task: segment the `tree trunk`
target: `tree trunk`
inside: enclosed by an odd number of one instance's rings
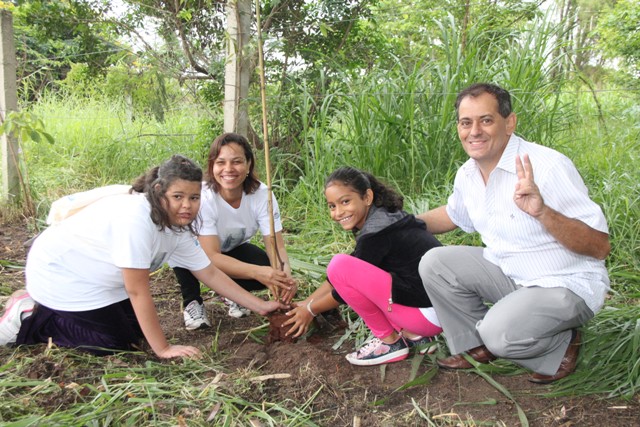
[[[247,136],[249,131],[249,124],[247,98],[248,98],[250,76],[253,69],[252,62],[252,55],[246,50],[249,45],[252,14],[251,0],[231,0],[227,5],[227,31],[228,35],[227,50],[227,59],[225,67],[224,128],[224,132],[234,132]]]
[[[0,65],[0,117],[3,123],[9,112],[17,110],[17,102],[16,61],[14,41],[12,13],[2,9],[0,13],[0,54],[2,58],[2,65]],[[19,172],[20,152],[16,139],[5,133],[0,136],[1,158],[2,193],[0,199],[11,202],[13,204],[21,200]]]

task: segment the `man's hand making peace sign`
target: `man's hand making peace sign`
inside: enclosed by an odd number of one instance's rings
[[[524,154],[522,160],[518,154],[516,157],[516,168],[518,181],[515,187],[514,201],[519,208],[530,215],[536,218],[542,215],[545,206],[544,201],[540,193],[539,189],[534,180],[533,169],[528,154]]]

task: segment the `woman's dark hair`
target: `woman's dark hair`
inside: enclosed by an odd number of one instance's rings
[[[512,112],[511,98],[508,91],[494,84],[488,83],[476,83],[462,90],[458,95],[455,103],[456,115],[458,116],[459,107],[462,100],[467,97],[475,98],[485,93],[489,93],[495,97],[498,103],[498,112],[503,118],[507,118]]]
[[[202,170],[195,162],[181,155],[173,155],[170,159],[166,161],[161,165],[153,168],[137,178],[133,183],[130,192],[145,193],[148,200],[151,206],[151,219],[162,231],[166,228],[176,229],[171,223],[163,201],[167,202],[166,193],[169,187],[177,180],[182,180],[201,183],[203,176]],[[188,230],[195,234],[200,221],[199,212],[195,220],[187,226],[177,228],[179,231]]]
[[[208,158],[207,175],[206,179],[208,187],[218,194],[220,187],[213,175],[213,170],[215,161],[218,157],[223,146],[233,143],[240,145],[244,152],[246,160],[249,164],[249,172],[243,183],[243,190],[245,194],[252,194],[259,188],[260,182],[254,170],[255,166],[255,161],[252,149],[247,139],[242,135],[234,133],[224,133],[215,138],[211,145]]]
[[[340,167],[330,174],[325,183],[325,189],[334,184],[338,183],[351,188],[362,197],[364,197],[368,188],[372,190],[374,196],[373,201],[374,205],[378,207],[383,207],[390,212],[395,212],[403,208],[403,197],[397,193],[394,189],[384,184],[371,174],[352,167]]]

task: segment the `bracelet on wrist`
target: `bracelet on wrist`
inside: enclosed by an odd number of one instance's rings
[[[317,317],[317,314],[312,311],[311,305],[313,301],[313,299],[311,299],[306,305],[306,307],[308,311],[313,317]]]

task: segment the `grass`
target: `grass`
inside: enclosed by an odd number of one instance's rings
[[[257,420],[266,425],[313,426],[314,413],[309,407],[310,402],[286,401],[271,403],[261,390],[258,373],[248,370],[227,374],[220,362],[208,353],[200,360],[185,360],[179,363],[148,360],[144,354],[128,353],[99,358],[69,350],[52,348],[38,354],[17,350],[6,358],[0,369],[0,388],[3,398],[0,404],[0,423],[5,426],[63,425],[67,426],[134,425],[152,424],[160,426],[191,425],[225,425],[234,426],[249,425]],[[30,372],[49,371],[47,379],[29,380]],[[48,414],[42,408],[58,408]]]
[[[404,194],[407,211],[418,213],[446,202],[456,170],[465,157],[455,136],[453,100],[457,91],[471,81],[492,80],[514,89],[514,104],[519,116],[519,133],[526,138],[556,148],[574,160],[594,200],[602,206],[608,221],[613,250],[606,263],[612,280],[612,296],[607,305],[586,327],[579,371],[545,391],[550,396],[595,394],[630,399],[640,390],[640,238],[640,125],[637,120],[639,99],[614,91],[595,94],[605,116],[602,123],[591,91],[551,78],[554,70],[541,46],[554,38],[554,28],[544,22],[526,34],[486,45],[480,19],[470,28],[467,51],[461,52],[456,23],[450,19],[440,22],[441,36],[428,61],[407,63],[399,59],[390,70],[374,70],[357,78],[345,78],[345,85],[323,85],[327,91],[320,96],[301,83],[291,116],[299,117],[300,129],[295,129],[297,146],[273,149],[274,188],[282,210],[289,256],[296,274],[301,277],[300,298],[309,294],[324,278],[324,268],[333,254],[350,251],[354,239],[330,221],[322,194],[325,177],[336,167],[347,164],[366,169],[392,183]],[[3,364],[0,368],[0,422],[4,425],[137,425],[152,422],[157,425],[187,424],[213,416],[213,423],[224,425],[248,425],[253,419],[269,425],[311,425],[323,416],[313,412],[311,401],[268,402],[250,379],[256,372],[227,372],[212,350],[201,361],[153,362],[136,353],[98,359],[57,348],[42,353],[2,350]],[[63,195],[107,184],[128,183],[145,170],[178,152],[204,164],[215,120],[195,107],[173,110],[162,124],[144,116],[133,122],[120,106],[89,100],[46,98],[30,108],[42,119],[56,143],[28,143],[23,147],[40,226],[52,201]],[[366,340],[368,332],[361,322],[348,315],[349,329],[336,346]],[[444,244],[480,244],[478,236],[455,232],[442,237]],[[500,363],[482,368],[484,374],[521,372],[514,365]],[[429,425],[450,425],[437,421],[416,403],[415,411]],[[45,368],[52,374],[45,380],[30,380],[30,369]],[[205,408],[195,403],[200,399],[211,403]],[[428,382],[427,376],[409,380]],[[57,409],[43,414],[42,407]],[[3,285],[1,293],[12,290]]]
[[[548,396],[559,396],[573,394],[576,389],[580,390],[581,394],[599,394],[610,397],[615,396],[631,399],[640,389],[640,318],[640,304],[628,301],[617,301],[613,300],[587,325],[584,336],[579,367],[583,368],[578,374],[570,376],[555,388],[547,393]]]
[[[118,106],[93,100],[47,98],[42,102],[33,106],[33,112],[44,120],[48,131],[52,134],[55,140],[54,144],[40,143],[25,144],[24,156],[29,168],[30,184],[34,199],[39,201],[38,216],[46,215],[50,202],[64,195],[89,189],[98,186],[116,183],[128,183],[149,168],[177,153],[183,154],[202,163],[210,144],[194,125],[194,111],[178,111],[161,124],[150,118],[129,121],[123,109]]]

